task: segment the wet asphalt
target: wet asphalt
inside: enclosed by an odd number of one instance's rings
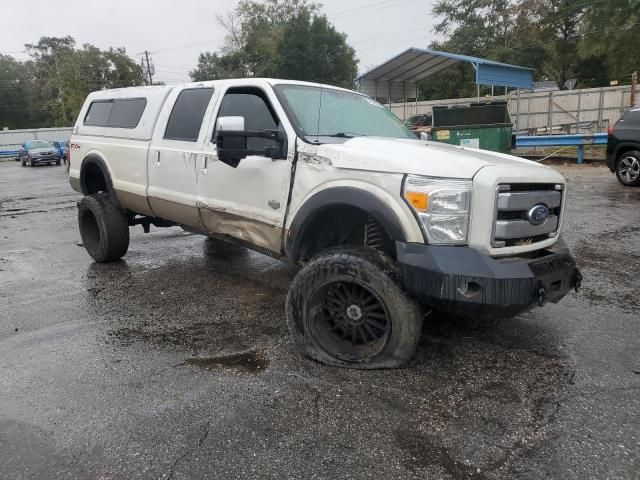
[[[623,188],[604,167],[556,166],[568,178],[570,194],[564,234],[585,277],[584,290],[559,302],[512,319],[480,322],[431,315],[415,358],[405,369],[390,371],[355,371],[327,367],[301,357],[287,334],[284,317],[285,296],[296,269],[256,253],[210,241],[177,228],[132,231],[131,248],[122,262],[94,264],[81,245],[76,218],[77,194],[70,190],[64,167],[21,168],[17,162],[0,163],[0,479],[109,478],[213,478],[540,479],[640,479],[640,189]]]

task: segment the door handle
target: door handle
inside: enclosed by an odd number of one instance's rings
[[[200,169],[200,173],[204,175],[206,175],[208,172],[207,168],[208,168],[209,157],[208,155],[204,155],[202,156],[203,160],[203,168]]]
[[[158,149],[156,159],[154,166],[155,164],[155,167],[159,167],[160,165],[160,152]]]

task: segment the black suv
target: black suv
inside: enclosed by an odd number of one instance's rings
[[[621,119],[612,127],[609,127],[609,132],[607,147],[607,164],[611,171],[616,173],[618,179],[624,186],[640,186],[640,108],[635,108],[625,113]]]

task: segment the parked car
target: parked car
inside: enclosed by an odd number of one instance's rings
[[[640,108],[635,108],[625,113],[619,121],[613,126],[609,127],[607,149],[607,164],[611,171],[615,173],[619,182],[626,186],[640,186]]]
[[[138,87],[90,93],[80,111],[71,140],[70,184],[84,196],[78,205],[78,223],[84,247],[96,262],[116,261],[128,252],[130,226],[182,226],[185,230],[248,247],[301,268],[291,284],[285,307],[288,327],[305,355],[327,364],[356,368],[389,368],[401,366],[412,357],[420,338],[424,313],[432,309],[480,318],[510,316],[547,302],[557,302],[580,284],[581,274],[560,234],[566,201],[565,178],[546,166],[511,156],[418,140],[392,113],[367,96],[343,89],[296,81],[254,78],[221,80],[172,86]]]
[[[69,142],[57,141],[53,141],[52,144],[56,149],[60,155],[64,162],[68,155],[68,146]]]
[[[405,120],[405,124],[408,128],[419,136],[423,133],[430,135],[432,126],[432,114],[420,114],[412,116]]]
[[[41,140],[32,140],[24,143],[19,152],[19,157],[22,166],[28,165],[30,167],[43,163],[61,165],[61,155],[50,142]]]

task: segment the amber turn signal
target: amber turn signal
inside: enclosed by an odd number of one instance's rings
[[[409,192],[405,192],[405,198],[414,209],[420,211],[425,212],[427,211],[428,197],[426,193],[407,191]]]

